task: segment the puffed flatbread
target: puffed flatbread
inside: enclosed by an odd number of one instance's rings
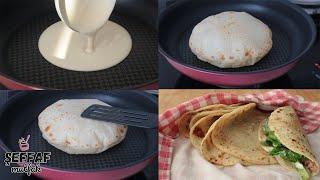
[[[106,122],[88,119],[80,116],[82,112],[91,105],[96,104],[103,105],[107,105],[107,104],[95,99],[66,99],[64,100],[60,100],[43,110],[38,117],[38,124],[44,138],[48,143],[61,150],[69,154],[96,154],[104,151],[120,143],[125,137],[127,130],[127,126]]]
[[[221,68],[235,68],[253,65],[263,58],[272,48],[272,32],[268,26],[258,19],[245,12],[239,12],[229,11],[208,17],[195,26],[189,40],[189,46],[194,54],[201,60]]]

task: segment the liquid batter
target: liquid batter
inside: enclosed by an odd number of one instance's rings
[[[39,50],[46,60],[59,67],[70,70],[81,71],[93,71],[102,70],[113,66],[119,63],[127,57],[131,50],[132,46],[132,41],[129,33],[122,27],[114,22],[108,21],[97,33],[94,37],[93,42],[95,46],[93,52],[89,52],[93,49],[87,49],[88,43],[87,37],[74,31],[69,28],[62,22],[58,22],[44,31],[39,40]]]
[[[55,0],[57,10],[60,17],[63,21],[55,23],[44,31],[40,37],[38,45],[40,52],[47,61],[59,67],[70,70],[79,71],[96,71],[105,69],[114,66],[124,60],[130,52],[132,47],[132,40],[130,34],[121,26],[108,20],[115,4],[115,0]]]

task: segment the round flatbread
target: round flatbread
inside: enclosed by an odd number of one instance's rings
[[[201,143],[208,131],[212,124],[217,120],[223,115],[232,111],[227,112],[211,111],[210,112],[211,114],[204,117],[203,117],[197,121],[191,126],[190,126],[190,130],[189,137],[192,144],[195,148],[200,149]],[[189,124],[191,125],[191,123]]]
[[[84,118],[81,117],[81,114],[85,109],[94,104],[104,105],[108,105],[96,99],[71,99],[69,100],[60,100],[46,108],[38,117],[38,124],[44,138],[48,143],[61,150],[69,154],[94,154],[102,152],[120,143],[125,137],[127,130],[127,126]]]
[[[260,143],[258,139],[259,126],[260,122],[267,118],[269,114],[258,111],[260,110],[255,109],[256,105],[255,103],[251,103],[244,106],[240,107],[236,109],[230,113],[223,115],[215,124],[210,135],[212,143],[220,150],[233,156],[250,163],[259,165],[276,164],[277,162],[274,158],[262,149]]]
[[[202,139],[200,147],[200,151],[202,156],[208,161],[214,164],[224,166],[230,166],[240,163],[244,165],[251,165],[246,162],[240,159],[217,148],[212,142],[211,135],[212,131],[215,126],[217,122],[217,121],[213,123],[207,132],[206,136]]]
[[[318,175],[320,167],[318,162],[306,137],[297,115],[294,109],[290,106],[284,106],[286,107],[281,107],[272,112],[270,116],[268,121],[268,125],[271,131],[273,131],[275,135],[281,143],[283,145],[290,150],[303,156],[307,159],[308,163],[308,167],[312,175]],[[296,171],[296,168],[289,162],[284,160],[280,157],[276,157],[276,158],[281,166],[289,170]],[[266,138],[266,137],[263,131],[263,122],[260,124],[259,139],[262,143]],[[264,149],[266,149],[263,145]]]
[[[185,137],[189,137],[189,133],[192,126],[195,123],[201,118],[208,115],[212,113],[212,111],[222,111],[226,113],[230,112],[231,111],[239,106],[239,104],[228,105],[222,104],[215,104],[207,106],[197,109],[198,110],[189,111],[185,113],[177,120],[178,122],[179,134]]]
[[[253,65],[263,58],[272,48],[272,33],[269,27],[258,19],[245,12],[237,12],[229,11],[208,17],[195,26],[190,37],[189,44],[191,50],[200,60],[205,61],[215,66],[222,68],[235,68]]]

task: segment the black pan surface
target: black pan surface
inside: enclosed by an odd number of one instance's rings
[[[159,40],[161,52],[175,61],[186,66],[210,72],[236,73],[257,72],[272,70],[286,65],[298,59],[312,47],[316,37],[316,31],[315,26],[311,18],[301,9],[297,6],[290,3],[285,0],[199,0],[195,1],[189,0],[183,0],[167,8],[161,15],[159,25]],[[242,11],[247,12],[260,20],[269,26],[273,34],[273,46],[270,52],[260,61],[255,65],[246,67],[221,69],[199,60],[191,51],[189,47],[189,38],[194,27],[197,24],[206,17],[220,13],[225,11]]]
[[[122,168],[131,166],[143,161],[155,155],[157,151],[157,129],[149,129],[130,127],[128,129],[126,137],[121,143],[102,153],[94,155],[70,155],[50,145],[42,136],[37,123],[39,114],[48,106],[60,99],[98,99],[116,107],[127,108],[148,112],[157,113],[157,99],[149,95],[141,92],[131,91],[100,91],[96,92],[74,91],[34,91],[32,92],[24,92],[14,96],[4,107],[0,116],[0,121],[2,125],[0,128],[0,138],[7,151],[20,151],[17,143],[20,137],[26,137],[29,133],[31,136],[29,141],[30,147],[29,151],[36,152],[51,152],[51,157],[50,161],[42,166],[54,169],[58,169],[70,171],[89,171],[108,170]]]
[[[39,87],[55,89],[123,89],[139,87],[157,81],[157,37],[153,14],[150,10],[146,11],[145,9],[152,9],[151,5],[146,3],[139,6],[132,5],[143,0],[119,1],[110,19],[126,28],[132,36],[133,42],[133,48],[130,54],[123,62],[116,66],[108,69],[94,72],[80,72],[65,70],[49,63],[43,58],[38,49],[38,41],[41,34],[46,28],[60,20],[55,9],[53,0],[44,0],[24,1],[12,0],[0,5],[0,10],[4,10],[0,15],[0,71],[3,75],[22,83]]]

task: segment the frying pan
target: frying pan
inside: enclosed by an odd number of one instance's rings
[[[269,81],[278,77],[284,74],[294,66],[312,46],[316,37],[316,30],[313,20],[301,8],[285,0],[199,0],[195,1],[191,0],[180,0],[169,7],[160,15],[159,26],[159,51],[167,60],[172,66],[182,73],[194,79],[211,84],[223,86],[248,86]],[[273,46],[270,52],[263,59],[253,66],[231,69],[233,68],[222,69],[199,60],[196,57],[191,51],[188,44],[189,38],[195,25],[208,16],[220,13],[226,11],[244,11],[249,13],[259,19],[270,27],[273,33]]]
[[[114,67],[105,70],[93,72],[80,72],[65,70],[49,63],[43,58],[38,49],[38,40],[43,31],[51,25],[60,20],[55,9],[54,0],[34,0],[30,1],[10,0],[0,1],[0,82],[10,89],[18,89],[22,90],[29,89],[113,89],[151,88],[154,87],[157,80],[157,45],[156,22],[157,15],[156,10],[156,5],[148,0],[118,0],[115,8],[110,19],[126,28],[133,38],[133,47],[128,57],[121,63]]]
[[[119,179],[127,177],[136,173],[141,170],[149,163],[153,160],[157,153],[157,129],[148,129],[132,127],[128,127],[127,135],[121,143],[99,154],[91,155],[70,155],[59,150],[49,144],[43,139],[37,123],[37,117],[45,108],[60,99],[98,99],[115,107],[126,108],[154,113],[157,113],[157,99],[151,95],[136,91],[96,91],[92,92],[82,91],[34,91],[26,92],[19,93],[9,100],[0,112],[0,121],[2,125],[0,128],[0,145],[6,152],[11,151],[19,151],[18,139],[22,137],[27,137],[27,133],[31,135],[29,142],[31,152],[51,152],[51,158],[47,164],[41,165],[42,169],[42,173],[34,175],[47,179]]]
[[[315,5],[320,5],[320,1],[318,0],[289,0],[293,3],[303,5],[312,5],[310,6]]]

